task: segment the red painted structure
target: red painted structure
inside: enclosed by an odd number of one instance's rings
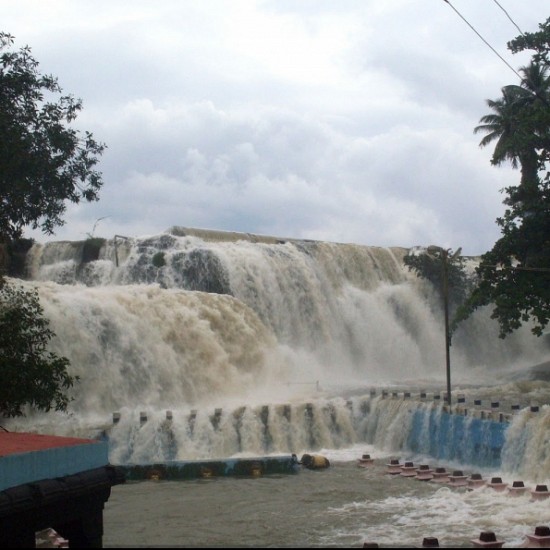
[[[0,457],[12,454],[43,450],[47,449],[85,444],[90,444],[93,440],[79,438],[63,437],[48,435],[26,433],[6,432],[0,432]]]

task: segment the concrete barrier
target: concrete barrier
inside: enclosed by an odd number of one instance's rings
[[[129,481],[157,480],[178,480],[230,476],[242,476],[257,477],[261,475],[280,474],[293,474],[299,472],[299,465],[297,459],[294,455],[285,455],[278,457],[263,457],[240,459],[227,459],[199,461],[173,461],[160,463],[140,464],[131,464],[120,466]]]

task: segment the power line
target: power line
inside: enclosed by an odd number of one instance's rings
[[[457,9],[451,4],[450,0],[444,0],[457,14],[476,34],[503,62],[519,78],[522,83],[525,82],[533,83],[531,79],[527,77],[522,77],[489,43]],[[536,90],[531,90],[524,88],[529,93],[539,99],[548,106],[549,104],[548,100]],[[525,35],[509,15],[507,11],[495,0],[493,1],[505,12],[508,17],[520,32],[523,36]]]
[[[501,60],[508,68],[514,72],[514,73],[521,81],[522,79],[521,75],[494,49],[491,45],[469,22],[451,3],[449,0],[444,0],[457,14],[475,33]]]
[[[520,34],[524,36],[524,34],[522,30],[520,28],[515,22],[506,10],[502,6],[497,0],[493,0],[501,10],[505,13],[508,18],[512,23],[518,30],[520,33]]]
[[[505,266],[481,263],[478,268],[494,268],[499,269],[504,271],[509,270],[525,271],[538,272],[550,273],[550,268],[523,267],[519,266]]]

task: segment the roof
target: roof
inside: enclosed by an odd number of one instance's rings
[[[9,455],[29,452],[62,447],[67,447],[77,445],[98,443],[97,441],[88,439],[36,434],[30,433],[0,432],[0,457]]]

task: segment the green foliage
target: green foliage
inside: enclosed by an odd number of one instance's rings
[[[532,33],[525,33],[508,42],[508,48],[513,54],[526,50],[531,50],[535,51],[533,58],[535,62],[548,65],[548,57],[550,54],[550,17],[543,23],[539,24],[539,31]]]
[[[503,235],[495,244],[492,250],[482,255],[480,265],[477,269],[478,284],[463,306],[458,310],[457,321],[465,319],[477,308],[489,305],[493,307],[491,316],[499,322],[501,339],[519,328],[523,323],[531,321],[533,334],[540,336],[550,320],[550,187],[547,180],[539,184],[536,197],[528,206],[521,202],[514,203],[497,222]]]
[[[495,140],[496,143],[491,162],[495,165],[499,165],[506,161],[510,161],[513,167],[521,169],[521,191],[527,198],[539,183],[538,173],[544,160],[544,155],[540,153],[549,142],[549,98],[550,80],[546,66],[532,62],[521,70],[523,77],[521,86],[511,85],[502,87],[502,97],[496,100],[486,100],[493,112],[480,118],[481,124],[474,129],[474,133],[485,132],[485,136],[480,143],[483,148]]]
[[[58,356],[46,349],[54,333],[49,328],[49,322],[44,316],[36,291],[30,291],[12,285],[5,281],[0,281],[0,373],[2,381],[0,388],[0,414],[6,417],[24,415],[23,408],[27,404],[39,410],[47,411],[53,408],[62,411],[66,410],[69,400],[65,393],[78,378],[70,376],[67,372],[69,362],[67,358]]]
[[[52,234],[55,227],[63,224],[66,200],[75,203],[97,200],[102,183],[101,176],[94,168],[106,146],[95,141],[91,133],[81,134],[70,126],[82,107],[81,101],[63,93],[55,77],[39,73],[38,62],[33,58],[29,47],[12,51],[13,37],[0,31],[0,246],[0,252],[18,258],[17,243],[25,227],[40,228],[45,234]],[[53,335],[45,318],[36,293],[12,286],[5,281],[0,274],[0,414],[6,416],[22,416],[24,406],[29,405],[39,410],[66,410],[69,400],[65,392],[78,380],[67,373],[69,360],[47,351],[47,346]],[[97,255],[98,243],[93,240],[88,245],[88,253]],[[15,267],[21,272],[21,265]]]
[[[446,287],[447,287],[449,303],[452,309],[456,309],[467,297],[469,286],[469,279],[464,266],[464,258],[457,253],[454,253],[450,250],[438,250],[432,252],[425,251],[410,253],[404,257],[404,262],[411,271],[413,271],[420,277],[428,280],[442,297]],[[445,288],[445,268],[447,279]]]
[[[550,107],[548,95],[548,82],[546,86],[538,80],[536,75],[524,75],[526,83],[536,92],[536,99],[533,103],[537,104],[540,108],[532,110],[531,117],[532,126],[536,127],[540,137],[539,150],[539,169],[543,170],[550,161]],[[539,24],[539,32],[525,33],[508,42],[508,48],[514,53],[530,50],[534,52],[532,56],[532,63],[541,67],[548,72],[550,68],[550,17],[543,23]],[[550,173],[546,172],[546,179],[550,179]]]
[[[102,184],[101,174],[94,169],[106,146],[95,141],[92,134],[87,131],[83,136],[69,125],[76,117],[82,106],[81,102],[70,95],[64,95],[55,77],[38,73],[38,63],[32,56],[28,46],[16,51],[10,49],[13,44],[13,37],[0,31],[0,131],[1,139],[0,156],[0,240],[7,240],[19,237],[24,227],[40,228],[45,234],[52,234],[55,226],[63,225],[62,216],[66,209],[65,200],[78,204],[81,200],[92,201],[98,199],[98,192]]]
[[[166,262],[164,252],[160,251],[154,255],[152,259],[152,263],[156,268],[160,268],[166,265]]]
[[[506,209],[504,215],[496,220],[501,229],[501,237],[489,252],[483,255],[477,271],[478,284],[456,315],[457,322],[464,319],[481,306],[492,307],[492,317],[498,321],[501,339],[521,327],[526,322],[532,322],[531,331],[539,337],[550,321],[550,179],[547,166],[550,161],[550,68],[548,60],[550,49],[550,18],[539,26],[540,32],[523,34],[507,44],[513,53],[529,49],[535,51],[530,64],[522,69],[521,86],[511,85],[502,88],[503,98],[487,102],[494,112],[482,118],[482,124],[473,130],[487,133],[480,146],[497,141],[491,162],[496,165],[507,160],[522,170],[519,185],[504,188]]]

